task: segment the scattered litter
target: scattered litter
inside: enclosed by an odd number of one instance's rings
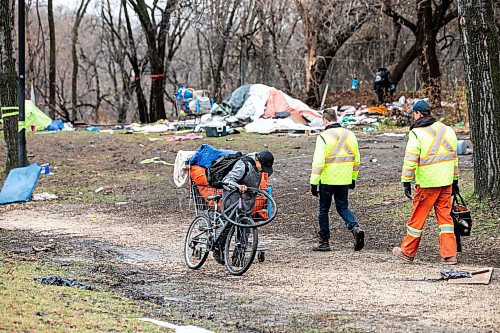
[[[160,159],[161,158],[157,156],[155,157],[146,159],[141,161],[140,163],[141,165],[148,164],[157,164],[157,163],[170,166],[174,166],[174,164],[173,163],[169,163]]]
[[[173,136],[167,141],[184,141],[189,140],[202,139],[203,137],[203,136],[192,133],[184,136]]]
[[[465,125],[464,121],[461,121],[456,124],[454,125],[457,127],[461,127]]]
[[[190,325],[188,326],[182,326],[176,325],[168,322],[147,318],[137,318],[137,320],[151,323],[157,325],[161,327],[164,327],[175,330],[176,333],[213,333],[215,332],[211,331],[198,327]]]
[[[371,160],[370,158],[370,162],[376,163],[378,160],[376,158],[372,158]]]
[[[121,205],[125,205],[129,203],[127,202],[116,202],[115,205],[120,206]]]
[[[158,138],[149,138],[147,139],[151,142],[159,141],[162,139]]]
[[[458,140],[457,147],[457,154],[460,155],[464,155],[468,153],[468,150],[469,146],[467,141],[462,140]]]
[[[95,192],[96,193],[98,193],[104,190],[104,187],[100,187],[96,189]]]
[[[370,127],[364,127],[363,130],[365,132],[372,132],[376,130],[374,127],[368,126]]]
[[[33,251],[36,252],[44,252],[55,249],[55,244],[51,243],[53,244],[48,244],[41,247],[32,246]]]
[[[37,193],[33,194],[32,199],[32,200],[37,201],[47,201],[59,199],[57,195],[45,192],[42,193]]]
[[[100,130],[100,128],[92,126],[90,126],[86,128],[86,131],[95,132],[99,132]]]
[[[382,133],[384,134],[380,134],[380,136],[397,137],[402,137],[406,136],[406,133]]]
[[[50,285],[57,286],[75,287],[83,289],[89,290],[93,289],[88,285],[83,283],[75,279],[70,279],[64,278],[60,276],[54,275],[55,276],[43,277],[33,279],[37,282]]]
[[[467,273],[471,275],[466,278],[450,278],[447,283],[454,284],[482,284],[487,285],[490,283],[493,271],[493,267],[479,268],[475,267],[462,267],[457,269],[457,273],[453,272],[449,272],[448,274],[456,274]],[[455,269],[450,269],[450,271],[455,271]],[[443,275],[443,270],[441,274]]]
[[[234,138],[226,138],[226,141],[234,141]]]
[[[441,270],[441,274],[442,278],[446,280],[451,279],[466,278],[470,278],[472,277],[472,273],[471,272],[463,271],[458,271],[454,268],[450,269],[443,269]]]

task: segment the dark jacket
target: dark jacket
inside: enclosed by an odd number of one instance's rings
[[[223,181],[235,185],[245,185],[248,187],[259,188],[262,175],[262,173],[258,171],[255,162],[256,153],[252,153],[247,155],[236,163],[231,171],[224,177]],[[255,201],[255,197],[245,193],[242,194],[244,208],[247,213],[251,213]],[[238,200],[239,194],[235,194],[228,200],[227,204],[230,205]],[[225,187],[223,191],[223,198],[225,198],[232,189]]]

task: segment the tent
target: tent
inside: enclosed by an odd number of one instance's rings
[[[30,100],[25,100],[25,120],[24,124],[19,123],[19,130],[23,129],[30,130],[32,125],[36,126],[36,130],[39,131],[45,130],[52,122],[52,119],[48,116],[41,110]],[[18,116],[18,111],[12,112],[12,116]],[[8,109],[12,109],[10,106]]]
[[[45,130],[47,126],[48,126],[52,123],[52,119],[48,116],[41,110],[30,100],[25,100],[25,122],[24,127],[27,131],[30,130],[32,125],[36,125],[36,130],[39,131]],[[22,124],[19,124],[19,129],[22,129]]]

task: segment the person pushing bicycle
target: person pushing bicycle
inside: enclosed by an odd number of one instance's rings
[[[237,187],[241,194],[243,209],[248,215],[252,212],[256,198],[252,195],[246,195],[247,188],[258,188],[262,178],[262,173],[265,172],[270,176],[273,172],[273,168],[274,158],[272,153],[268,150],[260,152],[256,152],[248,154],[239,159],[223,179],[224,187],[222,195],[223,200],[233,188]],[[218,262],[223,263],[222,250],[226,240],[227,235],[221,235],[218,246],[213,252],[214,257]],[[228,207],[236,202],[241,197],[235,193],[226,202],[226,206],[221,209]]]

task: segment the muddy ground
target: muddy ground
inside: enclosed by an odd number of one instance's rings
[[[417,260],[411,264],[400,262],[389,251],[400,242],[404,234],[404,225],[411,211],[411,203],[404,197],[399,177],[405,143],[405,138],[358,133],[362,157],[360,177],[350,199],[351,208],[367,232],[366,247],[360,252],[352,252],[352,238],[336,214],[332,213],[332,253],[315,253],[309,250],[314,243],[317,199],[310,195],[308,181],[311,158],[315,137],[235,135],[233,142],[223,138],[181,142],[168,142],[165,136],[153,142],[148,139],[159,135],[90,133],[78,132],[29,136],[28,145],[31,161],[50,162],[55,174],[41,177],[36,193],[49,192],[60,196],[56,201],[37,201],[0,207],[0,250],[16,260],[30,259],[47,261],[56,265],[74,265],[74,277],[116,291],[142,302],[153,302],[158,306],[148,308],[152,318],[183,323],[189,323],[224,332],[380,332],[483,332],[500,331],[499,279],[496,271],[489,286],[450,285],[445,282],[428,282],[424,278],[440,276],[437,229],[433,213],[426,226]],[[192,272],[183,264],[182,249],[185,233],[194,213],[186,189],[176,189],[172,180],[173,168],[159,164],[142,166],[140,160],[156,156],[173,163],[178,149],[193,150],[204,141],[218,147],[249,152],[270,149],[276,155],[275,172],[270,180],[280,211],[279,217],[271,224],[259,230],[260,241],[269,247],[264,263],[255,262],[243,277],[232,277],[210,257],[202,269]],[[465,252],[459,257],[462,265],[499,267],[499,213],[496,207],[478,203],[474,235],[463,240]],[[462,191],[470,194],[472,190],[472,155],[460,156]],[[35,252],[32,246],[39,247],[49,243],[56,243],[55,250]],[[94,193],[99,186],[104,188],[100,193]]]

